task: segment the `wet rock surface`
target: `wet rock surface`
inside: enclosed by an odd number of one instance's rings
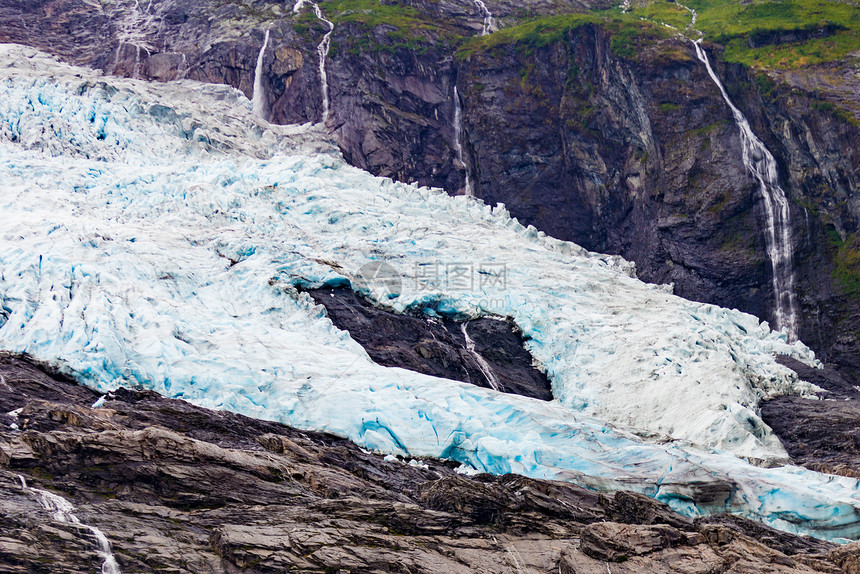
[[[546,400],[552,400],[550,384],[545,374],[533,366],[533,359],[523,345],[523,340],[511,322],[497,319],[483,318],[465,322],[442,318],[431,318],[421,315],[399,315],[374,306],[348,288],[327,288],[307,291],[317,303],[325,307],[329,317],[337,327],[350,333],[353,338],[363,346],[374,361],[384,366],[399,367],[439,377],[466,382],[488,388],[495,386],[501,391]],[[480,364],[477,354],[485,361]]]
[[[860,400],[860,386],[847,378],[834,365],[823,363],[821,368],[811,367],[791,357],[783,356],[776,357],[779,363],[795,371],[800,378],[817,386],[825,391],[821,398],[828,400],[844,400],[849,399]]]
[[[824,389],[817,400],[792,396],[782,396],[763,403],[761,407],[762,418],[778,436],[795,463],[820,472],[860,478],[860,387],[851,384],[836,370],[829,366],[819,369],[813,368],[787,357],[779,357],[780,362],[796,371],[801,378]]]
[[[613,49],[613,34],[599,26],[583,25],[555,43],[528,51],[512,44],[472,55],[461,63],[458,72],[476,194],[489,203],[501,202],[523,222],[596,251],[620,254],[636,263],[639,276],[648,281],[674,284],[676,295],[736,308],[772,321],[771,271],[764,243],[764,211],[756,183],[743,164],[738,132],[728,108],[687,42],[674,38],[640,43],[633,57],[620,57]],[[719,48],[708,46],[717,70],[734,102],[742,109],[780,165],[780,179],[789,196],[801,323],[800,337],[828,361],[839,364],[849,379],[858,377],[857,299],[836,271],[838,257],[846,257],[860,218],[857,202],[858,128],[825,112],[813,95],[781,88],[739,66],[721,64]],[[511,81],[514,70],[525,71],[522,81]],[[764,96],[761,85],[772,86]]]
[[[724,517],[696,523],[643,496],[629,493],[602,495],[573,485],[535,480],[513,475],[468,477],[455,474],[451,464],[428,459],[425,469],[365,452],[343,439],[201,408],[146,392],[122,389],[106,397],[101,407],[91,408],[98,396],[23,358],[0,354],[0,403],[4,412],[0,439],[0,571],[77,573],[97,570],[101,561],[89,530],[55,521],[32,493],[21,487],[20,474],[30,486],[54,492],[70,501],[82,522],[103,530],[123,572],[425,572],[429,573],[506,572],[575,573],[641,572],[854,572],[857,550],[780,533],[739,518]]]

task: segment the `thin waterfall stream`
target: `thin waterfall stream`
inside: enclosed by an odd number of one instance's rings
[[[74,513],[74,507],[70,502],[60,496],[41,489],[33,488],[28,486],[24,477],[19,473],[18,477],[21,483],[22,489],[26,492],[37,496],[41,505],[50,512],[53,519],[58,522],[66,524],[71,524],[90,531],[95,538],[99,548],[98,553],[104,561],[101,568],[101,574],[122,574],[119,566],[112,552],[108,539],[101,530],[93,526],[82,523]]]
[[[711,78],[717,86],[723,98],[731,110],[735,121],[740,131],[743,163],[756,179],[764,202],[767,227],[765,236],[767,251],[771,263],[772,273],[772,283],[775,301],[775,318],[776,328],[785,332],[791,341],[797,340],[797,317],[790,214],[790,207],[785,193],[779,184],[777,166],[774,157],[762,142],[753,132],[749,123],[743,114],[732,102],[719,78],[710,65],[708,57],[701,45],[701,40],[696,40],[694,44],[698,59],[704,63]]]
[[[117,33],[118,44],[116,50],[112,73],[116,74],[120,63],[120,58],[124,47],[128,45],[134,46],[136,51],[134,67],[133,66],[131,77],[135,79],[139,79],[141,60],[141,50],[145,51],[148,56],[156,49],[146,38],[156,30],[156,15],[151,13],[152,1],[147,4],[146,8],[141,8],[139,0],[135,0],[134,5],[129,13],[120,20]]]
[[[463,167],[465,171],[465,195],[469,197],[474,197],[474,191],[471,180],[471,176],[468,164],[465,161],[463,144],[462,141],[465,136],[465,131],[463,126],[462,107],[456,84],[453,89],[455,136],[455,149],[458,161]]]
[[[484,19],[482,33],[483,36],[489,35],[495,27],[495,19],[483,0],[474,0],[475,5],[478,7],[482,14]]]
[[[322,112],[321,123],[326,124],[330,113],[330,104],[328,92],[328,85],[326,67],[326,61],[331,45],[331,38],[334,28],[334,24],[323,15],[322,11],[317,3],[306,0],[298,0],[293,7],[293,12],[298,13],[305,4],[309,4],[313,9],[315,15],[318,20],[326,24],[330,28],[324,36],[317,48],[319,59],[319,73],[321,86]]]
[[[264,42],[261,48],[258,56],[256,65],[252,99],[252,110],[255,115],[265,120],[267,119],[267,104],[262,80],[264,63],[265,52],[269,41],[269,30],[266,30],[265,35]]]
[[[465,339],[467,350],[471,353],[491,388],[496,391],[502,391],[498,380],[489,364],[484,358],[476,349],[476,345],[474,341],[468,333],[468,321],[461,324],[461,330]]]
[[[465,137],[465,130],[463,125],[462,106],[456,85],[453,89],[455,139],[454,143],[456,154],[456,158],[463,167],[465,171],[465,183],[464,192],[467,197],[474,197],[474,190],[471,179],[471,174],[468,165],[465,160],[463,141]],[[488,35],[496,29],[495,19],[483,0],[473,0],[475,5],[479,8],[483,16],[483,26],[481,35],[484,36]]]

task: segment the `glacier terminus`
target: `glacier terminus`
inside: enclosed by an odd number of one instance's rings
[[[274,126],[255,115],[251,102],[235,89],[183,80],[158,85],[108,77],[60,63],[33,49],[3,44],[0,71],[0,174],[4,183],[0,243],[0,347],[58,365],[81,383],[104,393],[129,385],[205,406],[346,437],[369,450],[411,458],[434,457],[457,461],[465,472],[516,473],[531,477],[572,482],[602,491],[633,490],[655,498],[688,517],[730,511],[786,531],[834,540],[860,537],[860,482],[853,478],[827,475],[790,465],[784,447],[756,412],[760,401],[781,394],[813,396],[818,390],[775,361],[775,353],[816,365],[812,351],[745,313],[677,298],[662,287],[638,281],[631,263],[554,239],[473,198],[375,177],[346,163],[322,126]],[[551,381],[555,400],[545,402],[377,364],[302,291],[311,287],[352,285],[362,266],[383,261],[401,274],[402,292],[373,302],[393,312],[421,311],[426,318],[508,316],[522,332],[528,350]],[[416,269],[458,262],[504,270],[504,281],[479,281],[466,290],[443,282],[430,286],[417,280]]]

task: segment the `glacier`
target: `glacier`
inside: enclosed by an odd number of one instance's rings
[[[182,81],[159,85],[108,77],[60,63],[28,47],[0,44],[0,172],[5,186],[0,202],[0,348],[52,362],[87,385],[104,393],[122,386],[143,387],[200,405],[341,435],[369,449],[410,458],[441,457],[461,462],[466,469],[571,481],[601,490],[628,489],[648,494],[691,516],[727,510],[788,531],[839,540],[860,538],[860,482],[789,466],[783,446],[756,413],[759,401],[780,394],[812,394],[818,391],[773,359],[782,353],[814,365],[812,351],[746,314],[676,298],[666,288],[637,281],[632,265],[617,257],[596,254],[519,224],[502,206],[491,207],[473,199],[375,177],[346,164],[322,126],[272,126],[253,114],[250,101],[232,88]],[[392,311],[463,318],[493,315],[510,316],[523,332],[528,349],[551,379],[555,400],[549,403],[375,364],[348,334],[336,328],[302,288],[349,284]],[[396,292],[357,281],[366,265],[384,262],[399,274]],[[451,280],[454,268],[471,270],[467,284]]]

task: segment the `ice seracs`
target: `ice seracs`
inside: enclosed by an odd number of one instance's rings
[[[812,363],[812,353],[744,313],[684,300],[635,279],[632,266],[620,258],[592,253],[519,225],[503,208],[373,176],[347,165],[322,129],[269,125],[253,115],[250,102],[233,88],[189,83],[150,84],[102,76],[56,63],[30,49],[0,45],[0,174],[5,186],[0,198],[0,347],[51,362],[101,393],[132,384],[199,404],[347,437],[366,448],[406,458],[445,457],[476,470],[572,481],[603,490],[628,489],[646,493],[689,515],[729,510],[787,530],[831,538],[860,536],[860,491],[857,480],[827,476],[795,467],[759,468],[737,456],[773,464],[786,461],[785,450],[757,414],[759,400],[779,394],[814,391],[773,358],[778,352]],[[534,357],[551,379],[556,401],[542,401],[378,365],[299,288],[349,284],[366,265],[383,260],[402,276],[401,293],[375,302],[400,312],[423,310],[427,316],[507,315],[520,328]],[[454,264],[474,270],[475,282],[467,290],[445,282],[444,270]]]

